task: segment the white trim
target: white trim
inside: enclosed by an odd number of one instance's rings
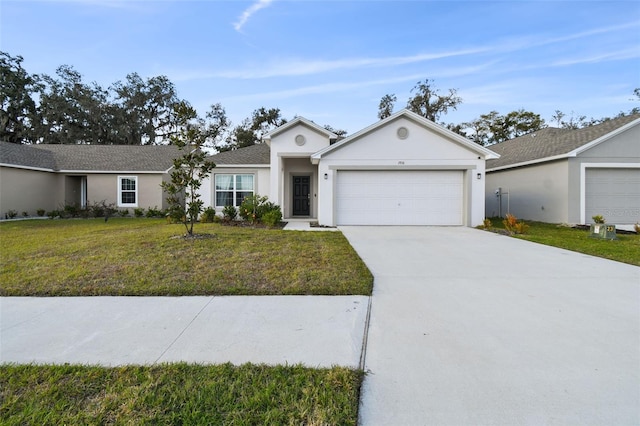
[[[120,207],[134,207],[132,208],[138,207],[138,200],[139,202],[138,193],[139,186],[138,181],[138,176],[126,175],[118,175],[117,180],[117,206]],[[135,183],[135,191],[134,189],[135,197],[135,203],[122,203],[122,188],[121,183],[122,179],[133,179]],[[125,192],[131,192],[129,189]]]
[[[640,168],[640,163],[581,163],[580,168],[580,223],[585,225],[586,221],[586,168]]]
[[[58,170],[55,172],[60,173],[85,174],[144,174],[166,174],[168,171],[137,171],[115,170]]]
[[[623,132],[639,124],[640,124],[640,118],[639,118],[616,129],[588,143],[577,148],[569,153],[567,154],[570,156],[575,156],[582,153],[587,150],[613,137],[618,135]]]
[[[303,124],[318,132],[327,136],[331,139],[337,139],[338,136],[332,132],[331,132],[315,123],[302,117],[298,117],[291,121],[288,122],[264,135],[262,139],[270,141],[272,137],[290,128],[292,128],[299,124]]]
[[[639,124],[640,124],[640,118],[639,118],[608,133],[567,153],[561,154],[554,156],[540,158],[519,163],[514,163],[494,168],[490,168],[486,170],[487,173],[491,172],[520,167],[563,159],[575,157],[617,135]]]
[[[0,167],[14,168],[19,169],[48,172],[52,173],[56,173],[56,171],[52,169],[35,167],[28,166],[18,165],[7,163],[0,163]]]
[[[269,164],[216,164],[216,166],[213,170],[219,169],[222,168],[255,168],[264,168],[268,169],[272,166]]]
[[[500,171],[508,169],[521,167],[543,163],[550,162],[563,159],[566,159],[570,157],[574,157],[576,156],[569,153],[568,154],[564,154],[532,160],[519,163],[515,163],[503,166],[492,168],[486,170],[487,173],[491,172]]]
[[[231,173],[227,172],[223,173],[212,173],[211,176],[213,196],[212,205],[215,208],[222,208],[226,207],[217,205],[217,192],[232,192],[232,199],[234,207],[240,208],[240,204],[236,206],[236,192],[252,192],[253,195],[256,195],[257,178],[255,172],[241,171],[242,172]],[[247,176],[251,176],[253,180],[252,185],[253,189],[250,191],[242,190],[238,191],[236,187],[236,176],[240,176],[242,175]],[[232,176],[233,188],[231,191],[227,190],[222,190],[218,191],[216,184],[216,178],[218,175],[225,176]]]
[[[484,156],[484,159],[496,159],[501,156],[495,152],[476,143],[450,130],[407,109],[404,109],[363,129],[348,137],[334,144],[324,148],[311,155],[312,164],[316,164],[321,160],[324,155],[341,148],[343,146],[350,143],[371,132],[401,117],[409,119],[426,128],[436,132],[450,139],[477,154]]]

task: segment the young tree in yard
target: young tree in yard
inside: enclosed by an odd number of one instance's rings
[[[205,127],[204,121],[198,118],[195,110],[185,102],[180,102],[175,107],[175,116],[179,127],[177,132],[169,138],[172,144],[182,150],[182,155],[174,160],[169,182],[164,182],[160,185],[166,191],[170,217],[184,224],[188,236],[192,236],[194,225],[203,209],[203,202],[200,197],[198,190],[201,186],[202,182],[211,172],[216,165],[212,162],[207,160],[207,155],[202,149],[212,135]]]

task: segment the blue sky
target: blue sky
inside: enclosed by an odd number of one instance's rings
[[[347,1],[329,0],[325,1],[105,0],[2,0],[0,4],[0,50],[24,57],[24,67],[31,73],[53,74],[60,64],[72,65],[87,80],[107,86],[134,71],[145,77],[165,75],[176,84],[178,96],[191,102],[203,116],[210,104],[221,102],[233,122],[238,123],[258,107],[279,107],[287,120],[299,114],[320,124],[355,132],[375,122],[380,98],[389,92],[397,95],[396,111],[404,106],[415,83],[430,78],[442,92],[454,87],[463,101],[458,110],[440,118],[446,122],[461,123],[493,110],[503,113],[522,108],[539,113],[549,122],[555,109],[590,117],[610,116],[640,105],[632,100],[634,88],[640,87],[640,1]]]

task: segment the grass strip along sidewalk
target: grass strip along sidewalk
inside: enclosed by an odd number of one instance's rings
[[[180,237],[184,230],[178,225],[170,225],[161,219],[112,218],[107,222],[97,219],[16,221],[0,223],[0,296],[95,296],[100,295],[161,296],[212,295],[370,295],[374,278],[341,232],[302,232],[203,224],[196,225],[195,231],[209,238],[186,240]]]
[[[561,225],[530,221],[524,221],[529,227],[525,234],[514,235],[514,237],[534,242],[617,261],[633,265],[640,266],[640,235],[630,234],[618,234],[616,240],[609,240],[590,238],[588,230]],[[493,230],[497,229],[504,230],[504,225],[501,218],[490,218]]]
[[[298,366],[280,366],[272,367],[248,364],[236,367],[229,364],[213,366],[190,365],[179,363],[144,367],[132,366],[109,368],[89,366],[56,366],[12,365],[0,367],[0,420],[3,425],[20,425],[27,424],[48,425],[157,424],[294,425],[357,424],[358,394],[364,373],[346,368],[314,369]]]

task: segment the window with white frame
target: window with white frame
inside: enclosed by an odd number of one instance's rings
[[[137,176],[118,176],[118,207],[137,207],[138,197],[138,193]]]
[[[215,174],[215,203],[216,207],[224,207],[228,205],[232,205],[236,207],[240,206],[245,197],[254,195],[254,174]]]

